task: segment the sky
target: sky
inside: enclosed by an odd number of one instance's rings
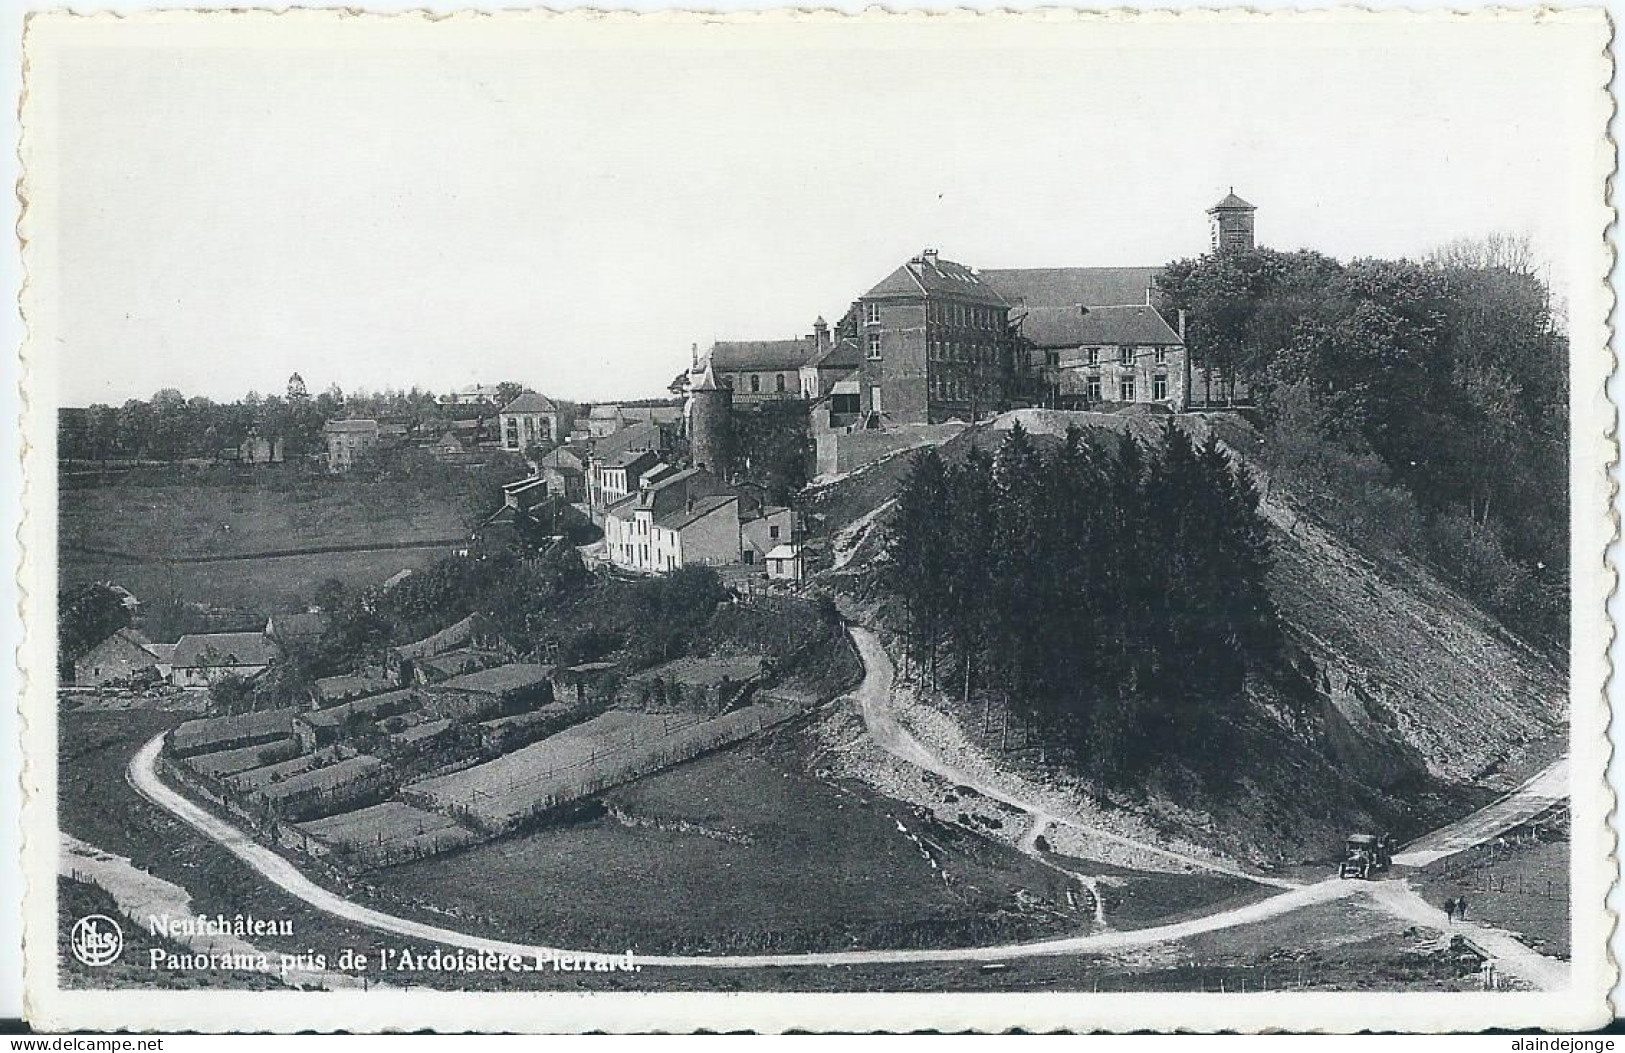
[[[1149,23],[914,18],[882,24],[829,17],[798,25],[399,19],[118,25],[31,41],[35,98],[24,155],[34,180],[33,263],[62,404],[117,403],[167,387],[219,399],[282,391],[295,370],[312,389],[449,388],[511,379],[555,396],[588,401],[661,395],[697,343],[800,336],[926,246],[974,267],[1155,265],[1207,249],[1206,210],[1231,188],[1257,206],[1258,241],[1279,249],[1310,247],[1335,256],[1420,257],[1446,241],[1502,230],[1529,236],[1561,288],[1600,237],[1594,96],[1603,82],[1584,38],[1564,25],[1326,20],[1238,24],[1186,19]]]

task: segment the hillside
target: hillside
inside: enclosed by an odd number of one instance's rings
[[[1277,676],[1252,680],[1234,788],[1215,789],[1175,773],[1137,800],[1101,794],[1093,787],[1069,785],[1084,809],[1119,808],[1134,813],[1145,826],[1249,860],[1283,862],[1329,858],[1352,828],[1385,828],[1403,837],[1510,788],[1561,749],[1567,702],[1563,676],[1552,660],[1522,642],[1420,564],[1397,555],[1378,563],[1332,532],[1267,501],[1273,557],[1268,583],[1287,635],[1290,662]],[[867,572],[880,557],[888,509],[873,516],[874,500],[907,474],[904,458],[820,490],[813,507],[826,509],[841,568],[830,582],[864,605],[883,627],[896,618]],[[1016,419],[1034,436],[1061,436],[1071,423],[1102,439],[1125,428],[1149,444],[1158,441],[1164,417],[1027,410],[1005,416],[942,447],[943,458],[957,461],[975,442],[991,449]],[[1234,451],[1258,439],[1238,416],[1186,417],[1198,440],[1215,425]],[[1056,781],[1030,750],[1002,754],[999,763]],[[976,719],[950,699],[932,703],[965,723]]]

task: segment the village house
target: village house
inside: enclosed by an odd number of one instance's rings
[[[139,674],[150,672],[152,676],[161,676],[160,659],[153,649],[153,645],[138,631],[126,627],[116,631],[74,662],[74,681],[75,686],[92,687],[117,682],[127,681]]]
[[[584,501],[586,497],[586,473],[589,454],[584,446],[564,445],[549,451],[539,462],[539,474],[546,483],[548,493],[571,503]]]
[[[767,575],[770,580],[789,581],[793,582],[802,580],[804,562],[800,546],[791,544],[781,544],[768,552],[766,557]]]
[[[606,510],[604,523],[606,556],[615,567],[642,573],[665,573],[684,566],[758,565],[765,560],[766,553],[790,535],[794,514],[787,508],[764,505],[753,496],[739,494],[703,468],[689,468],[647,481],[634,493]]]
[[[177,642],[171,661],[171,684],[184,688],[205,688],[228,676],[251,679],[262,673],[281,656],[277,643],[260,631],[183,635]]]
[[[529,392],[520,395],[501,409],[499,415],[499,433],[502,449],[514,452],[521,452],[536,444],[553,444],[559,439],[558,412],[553,402],[545,396]]]
[[[440,396],[437,401],[442,405],[453,406],[497,406],[501,403],[502,393],[500,387],[485,385],[471,385]]]
[[[591,438],[605,438],[614,434],[624,426],[618,405],[600,405],[591,408],[586,419],[588,433]]]
[[[594,508],[600,510],[623,499],[638,488],[648,472],[661,462],[665,443],[665,432],[658,425],[646,423],[634,425],[595,443],[588,457],[586,481],[588,502]]]
[[[329,707],[297,713],[291,728],[303,749],[310,750],[348,738],[384,718],[413,711],[421,707],[422,699],[413,690],[396,690],[365,696]]]
[[[327,467],[330,472],[339,473],[349,471],[360,458],[377,446],[380,436],[378,421],[369,419],[329,420],[323,428],[327,446]]]
[[[435,684],[460,676],[496,667],[507,662],[507,656],[500,651],[471,648],[462,648],[416,659],[413,664],[413,674],[415,682],[421,685]]]

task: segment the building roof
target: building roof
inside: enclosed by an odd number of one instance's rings
[[[603,462],[607,462],[624,452],[639,452],[658,449],[661,442],[661,432],[659,426],[651,423],[641,423],[632,425],[600,440],[594,451],[594,457]]]
[[[473,614],[425,638],[393,648],[398,657],[412,659],[441,653],[462,646],[479,635],[480,628],[478,615]]]
[[[796,546],[789,544],[780,544],[769,551],[765,558],[772,560],[787,560],[797,558],[800,549]]]
[[[631,678],[636,681],[658,678],[693,685],[714,685],[725,679],[738,682],[759,677],[764,673],[764,658],[757,656],[741,657],[691,657],[681,658],[644,671]]]
[[[209,634],[186,634],[178,640],[171,661],[172,666],[180,668],[267,665],[281,654],[275,642],[259,631]]]
[[[328,420],[324,426],[324,431],[331,433],[343,433],[347,432],[360,433],[376,433],[380,430],[377,420],[367,419]]]
[[[181,751],[189,751],[218,743],[225,743],[255,738],[275,737],[289,734],[292,730],[294,712],[293,708],[269,709],[230,716],[190,720],[179,725],[170,735],[171,747]]]
[[[353,675],[340,675],[316,679],[311,686],[321,700],[341,701],[383,693],[394,687],[394,683],[388,679]]]
[[[713,370],[708,363],[699,381],[690,387],[690,392],[711,391],[718,391],[720,387],[715,378]]]
[[[679,531],[737,501],[737,495],[718,495],[706,497],[696,498],[692,506],[685,505],[654,520],[654,525],[666,530]]]
[[[526,413],[551,413],[556,412],[556,405],[545,396],[537,393],[527,392],[521,394],[501,409],[501,413],[507,414]]]
[[[550,451],[540,459],[540,464],[545,467],[581,470],[587,458],[588,452],[584,447],[568,445],[561,445]]]
[[[1092,345],[1178,345],[1183,341],[1154,308],[1146,306],[1092,307],[1085,314],[1081,308],[1031,308],[1020,321],[1021,335],[1039,347],[1074,347]]]
[[[321,612],[292,612],[272,615],[267,623],[267,632],[279,637],[296,639],[320,637],[326,632],[329,624],[329,616]]]
[[[1161,267],[1070,267],[998,270],[982,271],[982,277],[998,289],[1013,306],[1052,307],[1144,305]]]
[[[124,627],[117,630],[94,646],[86,655],[100,651],[108,646],[126,648],[132,648],[152,654],[157,654],[153,651],[154,645],[138,631],[128,627]]]
[[[1210,208],[1209,212],[1234,209],[1241,210],[1256,210],[1256,207],[1237,196],[1232,188],[1226,197]]]
[[[416,703],[416,693],[410,689],[401,689],[356,699],[332,707],[299,713],[299,720],[312,727],[338,727],[353,717],[368,718],[381,715],[392,715],[410,707]]]
[[[832,370],[847,370],[859,367],[863,360],[864,352],[856,342],[848,339],[843,339],[833,343],[807,361],[806,366]]]
[[[882,298],[924,295],[974,301],[1001,306],[1006,305],[1006,300],[997,289],[975,270],[962,264],[940,258],[933,250],[927,250],[894,271],[866,293],[864,298]]]
[[[499,652],[465,648],[460,648],[416,660],[418,667],[432,671],[448,678],[481,669],[503,664],[504,656]]]
[[[721,341],[713,343],[708,356],[709,369],[721,372],[787,370],[797,370],[815,353],[816,347],[813,341],[799,338],[786,340]]]
[[[641,406],[621,407],[620,418],[626,422],[665,424],[674,423],[682,418],[681,407],[658,405],[656,406]]]
[[[553,666],[526,663],[512,663],[457,676],[433,686],[433,690],[457,690],[499,694],[533,688],[547,682],[553,671]]]
[[[588,416],[588,420],[619,420],[621,413],[619,405],[601,405],[592,407]]]
[[[170,664],[178,644],[170,643],[152,643],[146,645],[146,649],[153,654],[158,661],[166,664]]]

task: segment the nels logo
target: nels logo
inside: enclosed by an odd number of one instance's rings
[[[95,914],[82,917],[75,922],[70,933],[70,948],[74,957],[86,966],[95,967],[106,966],[117,960],[123,950],[123,937],[121,928],[116,921],[104,915]]]

